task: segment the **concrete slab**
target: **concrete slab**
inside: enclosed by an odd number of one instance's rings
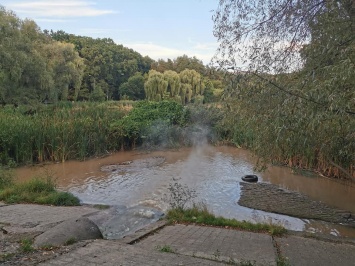
[[[276,265],[277,255],[273,245],[272,239],[270,235],[218,228],[189,225],[179,225],[167,226],[156,233],[142,240],[134,245],[152,251],[168,245],[175,253],[191,256],[232,263],[255,263],[255,265]]]
[[[0,207],[0,223],[9,224],[15,228],[16,226],[24,228],[29,228],[40,230],[54,224],[67,220],[91,214],[98,212],[95,208],[83,206],[73,207],[61,207],[49,206],[26,204],[14,204]]]
[[[342,243],[336,243],[323,241],[315,239],[306,238],[295,236],[289,236],[286,238],[276,238],[276,242],[278,243],[281,253],[289,262],[293,266],[316,266],[320,265],[325,266],[332,266],[336,265],[349,266],[355,266],[355,245],[348,244]]]
[[[47,266],[62,265],[73,265],[77,266],[82,265],[86,266],[93,265],[117,266],[118,265],[143,265],[147,266],[168,265],[213,265],[221,265],[221,263],[207,260],[170,253],[166,253],[157,251],[145,250],[135,246],[125,244],[118,241],[100,240],[95,240],[95,241],[70,253],[62,255],[56,258],[40,264],[39,265]]]

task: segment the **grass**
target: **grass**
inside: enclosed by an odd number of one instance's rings
[[[32,246],[32,241],[29,239],[23,239],[20,243],[20,250],[25,253],[28,253],[34,251],[34,248]]]
[[[277,260],[277,266],[289,266],[291,265],[288,259],[282,256],[279,256]]]
[[[75,237],[71,237],[65,241],[64,245],[67,246],[74,244],[78,241],[77,240]]]
[[[162,246],[157,246],[157,249],[161,252],[171,253],[175,253],[175,252],[169,245],[166,245]]]
[[[95,208],[101,210],[105,210],[110,208],[110,206],[108,205],[100,204],[96,204],[92,206]]]
[[[255,224],[250,222],[244,221],[238,221],[234,219],[229,219],[222,217],[217,217],[208,211],[208,209],[204,206],[199,206],[195,205],[191,208],[185,209],[180,208],[170,209],[167,213],[166,217],[170,223],[192,223],[202,225],[216,226],[220,227],[231,228],[255,232],[259,232],[268,233],[274,236],[279,236],[284,234],[288,231],[285,228],[279,225],[260,223]]]
[[[7,260],[15,256],[15,253],[3,253],[5,254],[0,254],[0,262],[6,261]]]
[[[66,192],[57,191],[55,187],[55,183],[51,177],[41,178],[38,177],[24,183],[15,183],[11,182],[7,185],[0,189],[0,201],[4,201],[6,203],[30,203],[47,205],[62,206],[76,206],[80,205],[79,199],[70,193]]]

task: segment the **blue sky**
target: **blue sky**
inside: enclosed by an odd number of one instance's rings
[[[66,32],[90,37],[111,38],[117,43],[133,49],[140,52],[143,56],[147,55],[154,59],[163,58],[175,58],[180,55],[186,54],[190,56],[195,56],[207,64],[210,60],[217,48],[217,42],[213,34],[212,10],[216,9],[218,5],[218,0],[59,0],[2,0],[0,4],[13,11],[21,18],[31,18],[43,29],[63,30]]]

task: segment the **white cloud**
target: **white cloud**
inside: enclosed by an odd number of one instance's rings
[[[196,49],[196,47],[192,47],[191,49],[179,49],[171,48],[159,45],[152,43],[130,43],[132,44],[123,43],[123,45],[135,50],[144,56],[148,56],[155,60],[162,59],[166,60],[167,58],[173,59],[177,57],[185,54],[191,57],[195,56],[204,62],[204,64],[208,64],[214,54],[214,50]],[[122,43],[121,41],[116,43]]]
[[[69,0],[54,1],[44,0],[45,1],[40,1],[22,2],[10,4],[6,7],[15,11],[32,17],[47,18],[53,18],[84,17],[88,17],[97,16],[115,13],[114,11],[110,10],[104,10],[95,8],[95,3],[87,1]]]
[[[36,18],[35,21],[38,22],[42,22],[57,23],[65,23],[70,21],[72,20],[62,19],[57,19],[41,18]]]

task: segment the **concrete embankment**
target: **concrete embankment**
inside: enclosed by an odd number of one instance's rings
[[[288,234],[282,237],[274,237],[266,234],[241,231],[224,228],[190,225],[166,225],[164,221],[157,222],[119,240],[104,240],[100,239],[80,241],[70,246],[56,247],[46,247],[46,249],[36,249],[30,252],[22,252],[20,240],[26,237],[34,238],[38,235],[49,230],[54,226],[68,220],[83,217],[97,216],[101,210],[86,206],[78,207],[58,207],[18,204],[20,205],[0,205],[0,264],[7,265],[145,265],[275,265],[281,260],[291,265],[354,265],[355,257],[355,245],[346,242],[336,241],[327,241]]]
[[[355,227],[355,215],[347,211],[333,208],[321,202],[313,200],[306,196],[294,191],[290,191],[271,184],[263,183],[245,183],[241,183],[241,196],[238,202],[239,205],[250,208],[281,214],[287,215],[300,218],[320,220],[333,223],[340,223],[349,225]]]

